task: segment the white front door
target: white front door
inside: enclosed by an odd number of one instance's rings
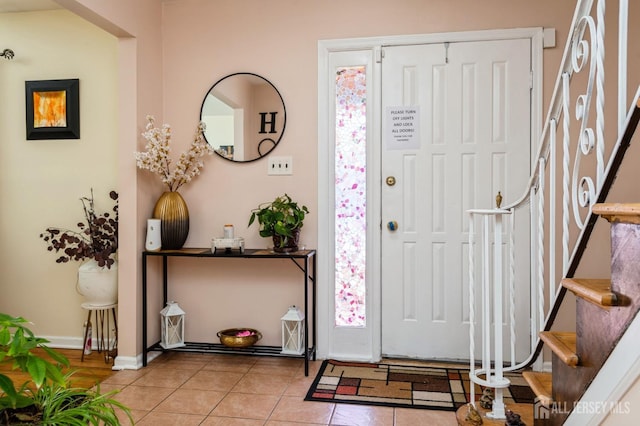
[[[382,71],[382,195],[381,204],[382,232],[381,253],[382,355],[422,358],[469,359],[467,276],[468,242],[466,209],[493,208],[498,190],[508,202],[515,200],[526,185],[530,169],[531,101],[530,95],[531,61],[531,39],[505,40],[389,47],[383,48]],[[525,302],[518,310],[518,330],[524,337],[528,334],[529,307]],[[526,266],[519,270],[517,283],[527,292],[529,271]],[[520,359],[527,352],[529,341],[524,338],[518,351]],[[516,250],[529,250],[528,239],[522,238]]]

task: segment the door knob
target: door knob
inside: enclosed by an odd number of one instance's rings
[[[388,176],[386,179],[386,184],[389,186],[394,186],[396,182],[396,180],[394,176]]]
[[[387,224],[387,228],[390,229],[388,230],[393,232],[396,231],[398,228],[398,223],[395,221],[390,221]]]

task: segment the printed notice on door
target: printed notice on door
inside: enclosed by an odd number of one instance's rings
[[[417,149],[420,147],[419,128],[419,107],[415,106],[409,107],[396,106],[394,107],[387,107],[386,114],[386,131],[384,135],[386,148],[388,150],[396,150]]]

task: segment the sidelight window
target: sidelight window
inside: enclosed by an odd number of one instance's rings
[[[338,68],[336,73],[335,126],[335,288],[335,326],[361,327],[366,325],[365,305],[366,235],[366,125],[366,66],[361,66]]]

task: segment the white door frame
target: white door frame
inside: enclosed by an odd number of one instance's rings
[[[531,119],[531,141],[539,141],[542,120],[543,28],[527,28],[366,38],[330,40],[318,41],[318,236],[317,319],[318,329],[317,355],[319,359],[333,358],[342,360],[377,361],[381,358],[381,305],[380,252],[381,230],[380,206],[381,198],[381,113],[380,109],[381,67],[379,57],[382,46],[499,40],[525,38],[531,39],[532,64]],[[330,122],[333,100],[331,89],[333,73],[330,69],[330,57],[333,52],[351,52],[362,55],[362,51],[369,51],[371,60],[367,75],[371,82],[367,110],[368,133],[367,148],[367,199],[368,209],[367,246],[366,309],[367,323],[365,327],[334,328],[334,237],[334,191],[332,126]],[[531,142],[532,158],[537,146]]]

